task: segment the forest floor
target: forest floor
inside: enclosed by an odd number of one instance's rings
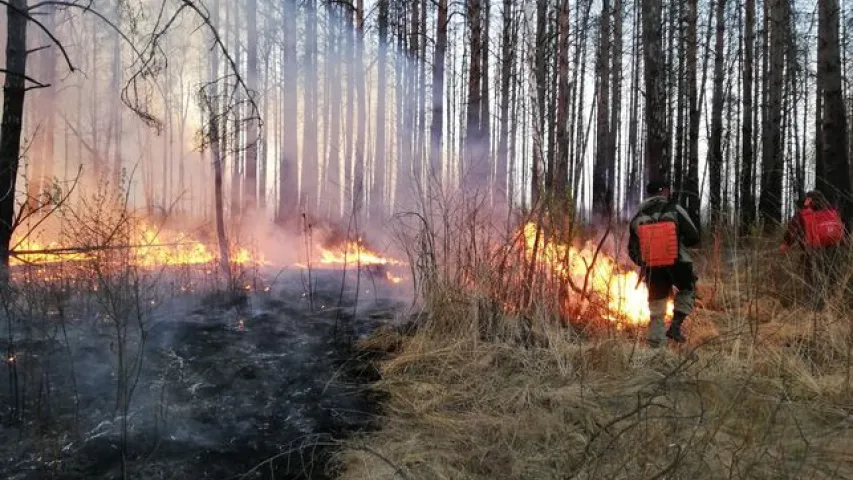
[[[0,478],[12,480],[130,478],[143,480],[188,479],[327,479],[335,475],[328,465],[329,455],[350,432],[373,429],[378,395],[367,386],[378,378],[370,361],[352,348],[352,342],[390,320],[400,305],[394,286],[362,275],[359,304],[355,304],[353,272],[343,288],[340,271],[314,271],[315,296],[308,298],[302,274],[263,276],[269,288],[238,295],[205,291],[168,296],[146,315],[144,343],[134,334],[135,324],[128,329],[127,349],[130,359],[141,359],[131,376],[134,387],[126,415],[126,441],[123,434],[123,412],[117,405],[116,328],[96,302],[84,302],[92,293],[67,302],[61,321],[55,311],[36,315],[26,309],[11,323],[4,318],[0,351],[16,351],[14,362],[6,361],[0,371]],[[172,291],[169,281],[158,284]]]
[[[474,302],[455,311],[460,328],[451,333],[426,321],[423,327],[408,335],[386,328],[363,342],[363,348],[385,352],[376,389],[388,395],[380,430],[363,436],[336,459],[343,464],[343,479],[523,479],[580,478],[586,479],[853,478],[853,401],[849,293],[840,294],[823,312],[815,313],[796,273],[797,257],[779,258],[772,246],[710,262],[711,253],[700,254],[697,263],[700,297],[696,312],[687,322],[688,344],[653,351],[645,346],[642,329],[581,338],[568,328],[540,325],[540,342],[483,339]],[[503,323],[519,322],[517,318],[502,318]]]

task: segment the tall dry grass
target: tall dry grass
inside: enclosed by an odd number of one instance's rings
[[[779,255],[777,239],[754,237],[743,241],[720,229],[708,237],[696,255],[700,300],[687,325],[688,345],[658,350],[646,349],[642,329],[617,329],[587,307],[580,319],[566,305],[567,297],[577,302],[580,292],[525,261],[512,246],[516,225],[531,218],[567,242],[577,241],[579,228],[545,213],[529,213],[506,223],[479,216],[477,209],[434,208],[420,212],[402,223],[400,239],[408,247],[418,286],[420,314],[412,331],[385,329],[364,342],[363,348],[386,352],[377,388],[388,395],[381,431],[358,438],[337,458],[345,479],[409,478],[413,479],[576,478],[596,479],[729,478],[853,478],[851,401],[850,269],[843,251],[835,265],[837,280],[816,294],[810,288],[796,254]],[[828,298],[824,311],[812,309],[816,295]]]

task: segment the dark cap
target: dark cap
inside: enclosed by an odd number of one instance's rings
[[[646,187],[646,191],[647,195],[655,195],[659,194],[662,190],[667,189],[670,187],[668,182],[660,180],[655,180],[649,182]]]

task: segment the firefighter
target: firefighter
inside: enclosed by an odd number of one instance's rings
[[[628,249],[631,260],[640,267],[642,276],[648,288],[648,302],[650,318],[646,340],[651,348],[662,347],[668,338],[680,344],[687,340],[681,330],[685,318],[692,313],[695,303],[695,287],[697,278],[693,269],[692,259],[687,249],[698,245],[700,240],[699,231],[687,212],[671,198],[669,184],[662,181],[651,181],[646,188],[647,198],[639,206],[637,212],[630,222],[630,232]],[[674,304],[674,314],[669,328],[665,331],[666,308],[674,286],[677,291]]]
[[[779,248],[781,253],[785,253],[792,247],[797,246],[803,251],[801,262],[816,310],[824,310],[825,304],[826,288],[833,284],[837,269],[835,264],[839,258],[839,248],[845,240],[846,234],[844,226],[838,211],[831,205],[819,190],[808,191],[803,201],[801,208],[794,214],[789,223],[782,242]]]

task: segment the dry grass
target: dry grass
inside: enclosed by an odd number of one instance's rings
[[[853,475],[853,440],[843,372],[813,373],[808,356],[784,345],[783,339],[796,343],[801,331],[781,328],[767,334],[775,338],[752,349],[736,341],[710,343],[704,348],[652,351],[625,340],[586,342],[558,340],[562,333],[553,331],[548,348],[523,348],[511,343],[487,343],[464,338],[451,343],[422,333],[409,338],[384,337],[389,344],[402,344],[398,354],[383,364],[379,388],[390,395],[382,431],[363,440],[374,451],[387,458],[409,478],[428,479],[471,478],[787,478],[841,478]],[[396,478],[397,472],[371,452],[349,451],[343,457],[346,479]],[[711,322],[707,314],[696,322]]]
[[[375,387],[389,395],[381,431],[358,439],[338,457],[344,479],[530,479],[575,478],[588,479],[853,478],[853,428],[850,377],[851,348],[845,295],[838,295],[823,314],[812,312],[793,272],[796,261],[768,262],[765,245],[737,253],[737,265],[722,265],[719,256],[706,251],[697,262],[701,279],[699,308],[689,320],[687,346],[653,351],[645,347],[643,333],[598,329],[596,334],[583,336],[555,321],[547,302],[532,302],[528,310],[514,315],[498,314],[480,288],[456,288],[454,282],[426,278],[423,320],[416,334],[403,335],[387,328],[366,341],[363,347],[390,353],[380,365],[382,379]]]

